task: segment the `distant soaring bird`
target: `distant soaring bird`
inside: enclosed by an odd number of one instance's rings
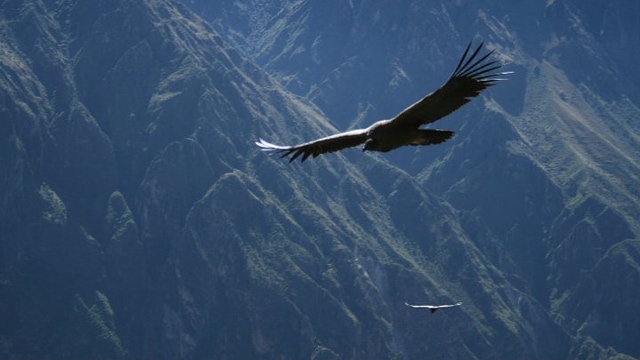
[[[409,107],[390,120],[381,120],[364,129],[358,129],[344,132],[294,146],[283,146],[272,144],[261,139],[255,143],[265,151],[275,151],[283,153],[282,158],[291,155],[290,162],[301,156],[302,163],[310,156],[316,157],[321,154],[333,152],[360,145],[364,143],[363,151],[372,151],[387,152],[402,146],[411,145],[428,145],[441,143],[449,139],[454,133],[453,131],[426,129],[420,129],[422,125],[433,123],[456,110],[476,96],[483,90],[500,80],[499,76],[508,74],[512,72],[494,72],[502,66],[499,62],[486,60],[495,51],[491,51],[477,58],[483,46],[482,42],[468,58],[471,42],[467,47],[454,72],[447,82],[438,89]]]
[[[435,313],[436,311],[440,309],[449,308],[459,306],[463,303],[459,302],[454,304],[442,305],[412,305],[405,302],[406,306],[418,309],[426,309],[430,310],[431,313]]]

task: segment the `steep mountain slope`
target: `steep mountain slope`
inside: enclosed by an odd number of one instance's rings
[[[0,352],[2,358],[406,358],[567,357],[573,340],[552,319],[546,306],[510,280],[465,228],[467,222],[449,203],[425,188],[415,178],[376,157],[355,152],[319,159],[305,167],[293,167],[257,151],[252,142],[260,136],[292,141],[336,131],[316,107],[289,92],[228,44],[207,23],[171,1],[30,1],[1,3],[0,76],[2,126],[0,132]],[[463,300],[465,307],[433,316],[410,311],[402,302],[445,302]],[[588,345],[586,357],[602,351],[597,343]]]
[[[462,228],[483,254],[513,286],[535,298],[575,340],[571,356],[611,356],[610,352],[597,350],[597,344],[640,357],[637,340],[640,330],[635,315],[640,307],[640,300],[634,290],[640,276],[635,249],[640,237],[638,177],[640,166],[638,69],[630,64],[640,49],[631,39],[637,31],[639,6],[633,2],[607,4],[591,1],[562,1],[498,4],[486,1],[430,2],[409,2],[401,5],[388,1],[354,1],[331,4],[286,0],[274,2],[251,1],[242,6],[226,0],[212,4],[194,0],[186,1],[289,89],[312,100],[342,130],[391,116],[444,81],[466,42],[475,37],[486,40],[516,73],[507,82],[489,90],[484,102],[476,101],[437,126],[458,130],[456,138],[442,146],[420,150],[408,149],[384,157],[417,177],[424,191],[442,196],[458,212]]]

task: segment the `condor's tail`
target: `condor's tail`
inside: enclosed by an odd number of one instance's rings
[[[442,130],[424,129],[417,129],[416,135],[410,144],[413,145],[428,145],[439,144],[448,140],[454,135],[453,131]]]

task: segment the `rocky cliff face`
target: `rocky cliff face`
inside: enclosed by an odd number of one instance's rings
[[[415,172],[423,187],[440,195],[462,214],[461,224],[484,254],[519,288],[532,295],[560,319],[580,308],[586,312],[578,319],[557,321],[571,334],[592,336],[608,347],[615,337],[616,349],[639,356],[634,340],[620,333],[637,334],[637,325],[616,320],[606,321],[600,314],[602,297],[576,289],[607,284],[609,275],[629,281],[614,292],[626,293],[639,277],[633,264],[638,260],[632,250],[604,275],[600,263],[611,264],[611,250],[637,243],[638,181],[637,96],[637,70],[628,65],[639,47],[627,40],[637,26],[638,6],[630,3],[605,5],[592,2],[557,1],[537,4],[494,4],[490,2],[412,3],[399,7],[384,1],[318,7],[312,3],[281,2],[276,13],[256,2],[242,9],[222,1],[216,9],[199,7],[199,1],[191,1],[191,6],[212,19],[221,32],[234,34],[233,39],[291,90],[313,99],[330,118],[344,128],[390,116],[443,81],[450,70],[446,65],[455,63],[456,49],[475,36],[488,41],[516,73],[507,84],[492,88],[484,105],[474,102],[441,125],[462,128],[448,147],[422,149],[418,155],[399,152],[386,157],[409,172]],[[240,15],[261,20],[248,27],[236,27],[231,19]],[[333,20],[342,19],[341,38],[332,37]],[[628,310],[626,306],[611,306],[611,316],[618,318]],[[596,335],[603,328],[620,336]],[[631,294],[629,303],[637,307],[637,297]],[[417,79],[434,79],[429,87]]]
[[[2,358],[488,358],[540,358],[638,356],[636,318],[624,314],[638,310],[638,257],[637,190],[632,186],[637,176],[636,101],[621,74],[631,68],[622,55],[629,14],[615,11],[589,12],[593,7],[561,1],[526,10],[545,20],[537,22],[508,9],[479,4],[393,6],[384,2],[332,4],[250,2],[246,7],[231,2],[109,1],[25,1],[0,5],[0,239],[0,352]],[[518,74],[447,122],[459,135],[451,144],[384,157],[347,152],[292,166],[257,151],[252,143],[259,137],[294,143],[336,130],[327,117],[343,128],[391,115],[425,92],[425,81],[439,74],[428,89],[445,80],[463,45],[476,29],[511,62]],[[602,55],[610,50],[612,62],[598,62],[618,78],[596,76],[598,56],[579,69],[569,67],[580,50]],[[464,307],[431,315],[405,308],[404,302],[444,302],[462,300]],[[527,26],[533,21],[549,38],[537,39]],[[620,42],[605,44],[601,29]]]

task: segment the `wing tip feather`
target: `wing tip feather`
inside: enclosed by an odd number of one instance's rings
[[[274,150],[285,150],[289,148],[290,147],[277,145],[276,144],[270,143],[259,137],[259,141],[256,141],[255,144],[263,150],[269,151]]]
[[[496,49],[492,49],[481,55],[480,54],[485,42],[481,41],[474,51],[470,55],[469,52],[470,48],[471,50],[472,40],[467,46],[454,71],[452,74],[452,78],[457,77],[467,77],[477,81],[482,81],[484,79],[512,74],[514,71],[507,71],[492,73],[492,71],[499,69],[507,64],[501,63],[496,60],[490,61],[486,61],[491,55],[495,53]]]
[[[285,158],[291,156],[288,160],[289,163],[291,163],[295,160],[302,155],[301,162],[304,162],[310,154],[299,148],[294,146],[286,146],[278,145],[268,142],[261,138],[260,138],[254,143],[259,147],[261,151],[268,152],[277,152],[281,153],[280,158]]]

